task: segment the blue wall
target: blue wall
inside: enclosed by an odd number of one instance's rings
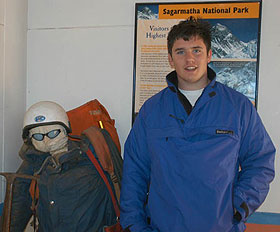
[[[280,214],[276,213],[268,213],[256,212],[250,216],[247,222],[249,223],[258,224],[278,225],[280,225]]]
[[[3,203],[0,203],[0,217],[2,215]]]

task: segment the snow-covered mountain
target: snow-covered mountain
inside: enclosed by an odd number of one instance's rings
[[[236,58],[245,59],[256,58],[257,56],[257,41],[255,40],[250,41],[246,43],[240,40],[225,26],[219,23],[218,23],[211,28],[212,34],[212,38],[211,45],[213,53],[213,58]]]
[[[143,19],[148,20],[157,19],[158,17],[158,15],[153,13],[148,7],[144,7],[140,12],[139,10],[137,14],[138,18],[139,19]]]
[[[242,93],[246,96],[251,100],[253,101],[255,100],[256,80],[256,62],[246,62],[246,63],[243,67],[239,68],[226,67],[217,72],[217,80],[222,83]],[[215,68],[210,63],[210,65],[214,70]]]

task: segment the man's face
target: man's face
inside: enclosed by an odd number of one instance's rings
[[[212,51],[207,52],[206,46],[203,41],[200,37],[192,37],[190,40],[186,41],[183,39],[179,39],[175,41],[172,50],[172,56],[168,53],[169,64],[170,62],[171,67],[175,69],[178,77],[178,88],[186,90],[196,90],[204,88],[208,84],[207,71],[207,64],[211,61]]]

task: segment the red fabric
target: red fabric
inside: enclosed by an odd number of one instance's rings
[[[29,192],[31,196],[32,200],[34,200],[34,196],[36,200],[39,199],[39,189],[37,183],[37,181],[33,179],[31,182],[29,189]]]
[[[104,228],[105,232],[122,232],[123,230],[119,222],[114,225]]]

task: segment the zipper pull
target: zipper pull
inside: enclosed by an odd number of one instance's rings
[[[171,114],[169,114],[169,116],[177,120],[178,120],[183,124],[186,122],[182,119],[178,118],[175,116]]]

